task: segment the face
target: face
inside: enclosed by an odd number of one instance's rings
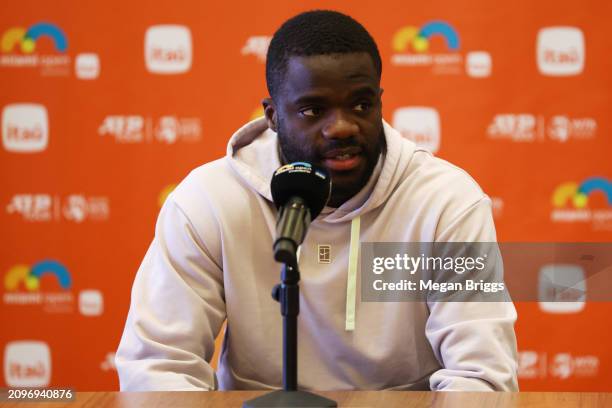
[[[327,169],[332,176],[332,194],[328,205],[337,207],[353,196],[367,183],[385,143],[382,122],[381,90],[377,74],[370,56],[366,53],[350,53],[290,58],[283,84],[274,100],[266,98],[263,103],[269,127],[277,132],[283,162],[307,161]]]

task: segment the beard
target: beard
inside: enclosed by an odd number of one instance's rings
[[[284,122],[278,115],[277,120],[277,134],[279,145],[279,154],[282,164],[297,162],[307,162],[325,169],[324,160],[324,152],[333,149],[338,149],[357,146],[361,148],[365,163],[364,168],[356,174],[336,173],[327,169],[332,179],[332,193],[328,205],[338,207],[359,192],[367,183],[381,155],[386,153],[386,141],[381,121],[377,142],[369,144],[365,143],[360,143],[353,137],[342,139],[330,139],[324,142],[324,147],[318,148],[314,141],[309,143],[294,139],[285,130]]]

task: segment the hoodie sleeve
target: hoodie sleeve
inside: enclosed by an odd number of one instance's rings
[[[222,270],[194,229],[190,221],[180,207],[175,203],[171,193],[159,214],[154,238],[136,275],[132,290],[130,309],[122,338],[116,356],[116,363],[121,391],[197,390],[213,390],[216,382],[214,371],[209,364],[214,350],[214,339],[219,332],[226,315],[224,299]],[[219,229],[211,227],[206,238],[214,239]]]
[[[426,327],[426,334],[436,356],[443,368],[435,372],[430,378],[430,388],[435,391],[517,391],[517,356],[514,326],[517,316],[513,303],[509,302],[429,302],[430,314]],[[492,216],[490,199],[485,196],[449,222],[435,239],[439,242],[496,242],[496,237]]]

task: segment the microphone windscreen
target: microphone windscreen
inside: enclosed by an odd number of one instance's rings
[[[275,172],[272,178],[271,185],[271,191],[274,203],[278,209],[284,205],[290,198],[296,196],[302,198],[305,202],[310,211],[311,219],[314,220],[320,213],[328,201],[331,193],[331,178],[326,170],[306,162],[295,162],[280,167]]]

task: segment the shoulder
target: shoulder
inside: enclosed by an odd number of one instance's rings
[[[437,201],[457,201],[474,202],[486,197],[479,185],[466,171],[451,163],[435,156],[427,150],[416,146],[414,142],[405,138],[395,129],[385,123],[385,131],[388,146],[387,159],[395,163],[394,169],[396,181],[392,183],[397,187],[394,193],[401,193],[424,199],[430,196],[435,196]]]
[[[215,180],[223,176],[222,158],[214,161],[204,164],[192,170],[176,187],[169,197],[177,206],[184,210],[188,210],[195,206],[200,206],[207,201],[209,195],[214,194],[217,184]]]
[[[232,191],[238,189],[240,184],[225,162],[224,157],[202,165],[192,170],[176,187],[169,195],[160,213],[160,219],[163,215],[167,223],[176,224],[166,226],[171,229],[182,228],[183,223],[189,225],[203,241],[215,241],[219,239],[222,225],[227,222],[227,214],[222,207],[231,203],[233,208],[239,207],[240,200],[232,200]]]
[[[177,186],[171,194],[172,200],[184,211],[189,214],[200,211],[205,207],[213,207],[234,201],[236,195],[246,194],[250,191],[248,188],[229,166],[225,158],[221,158],[202,165],[192,170]]]
[[[179,184],[167,199],[190,221],[196,231],[209,231],[213,228],[219,231],[230,230],[244,226],[254,215],[266,209],[266,200],[241,177],[235,171],[225,157],[220,159],[207,163],[191,171]]]
[[[407,213],[419,218],[424,225],[428,225],[431,229],[434,239],[444,239],[453,240],[462,239],[466,241],[482,239],[492,239],[495,234],[492,222],[491,201],[478,184],[465,170],[442,159],[435,157],[426,150],[417,149],[403,175],[403,179],[393,197]],[[450,237],[449,232],[457,231],[457,237]]]
[[[402,184],[405,184],[425,195],[435,195],[438,200],[459,201],[469,204],[474,203],[486,197],[485,193],[474,179],[468,172],[457,166],[447,161],[434,156],[426,150],[422,149],[416,149],[410,163],[405,172]]]

